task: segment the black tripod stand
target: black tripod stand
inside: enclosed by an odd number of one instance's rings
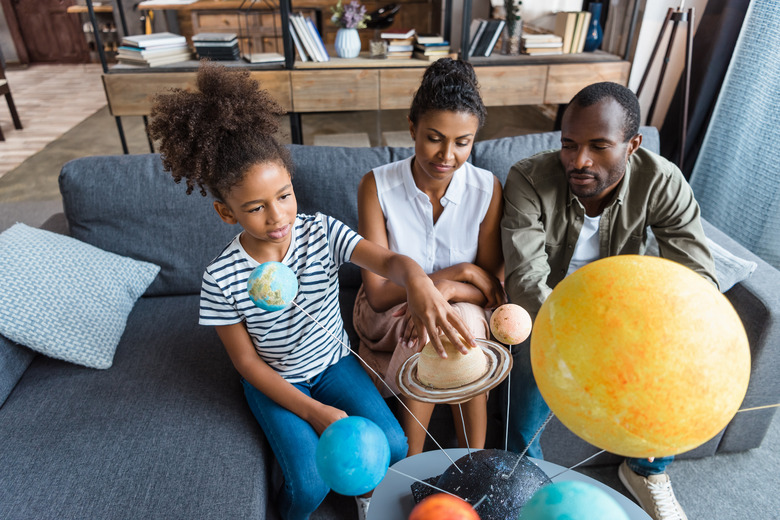
[[[682,88],[683,86],[683,108],[680,115],[681,119],[680,152],[678,166],[682,168],[684,160],[685,143],[687,131],[688,108],[690,89],[691,63],[692,44],[693,40],[694,8],[683,11],[684,0],[678,9],[669,8],[651,56],[636,94],[640,95],[647,79],[652,65],[663,40],[667,26],[671,22],[672,28],[669,40],[651,104],[648,111],[646,121],[651,121],[655,111],[661,87],[670,58],[678,26],[682,22],[687,22],[687,33]]]

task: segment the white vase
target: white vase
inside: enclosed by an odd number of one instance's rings
[[[355,58],[360,54],[361,48],[361,43],[357,29],[353,28],[339,28],[336,35],[335,42],[335,49],[338,56],[342,58]]]

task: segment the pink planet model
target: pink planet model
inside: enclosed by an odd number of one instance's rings
[[[509,303],[498,307],[493,313],[490,320],[490,328],[493,335],[499,342],[508,345],[516,345],[523,342],[530,335],[532,327],[532,321],[529,314],[525,309],[518,305]]]

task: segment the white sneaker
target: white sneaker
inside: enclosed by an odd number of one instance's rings
[[[655,520],[688,520],[674,494],[669,476],[665,473],[644,477],[631,470],[624,461],[619,467],[618,473],[620,480],[645,511]]]
[[[358,520],[366,520],[369,508],[370,502],[370,498],[355,497],[355,498],[357,504]]]

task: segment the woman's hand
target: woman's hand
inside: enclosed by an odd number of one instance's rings
[[[343,418],[347,417],[347,415],[343,410],[321,403],[317,401],[317,406],[315,406],[310,417],[305,418],[315,430],[320,437],[325,429],[333,423]]]
[[[476,346],[473,336],[458,314],[436,288],[431,280],[426,276],[421,276],[409,280],[407,287],[407,304],[417,338],[418,345],[424,345],[427,341],[426,332],[437,351],[442,358],[446,358],[447,356],[439,336],[442,332],[460,352],[467,355],[469,346]]]
[[[506,297],[503,287],[498,279],[480,267],[474,264],[462,264],[464,276],[463,282],[470,283],[480,290],[486,299],[486,307],[490,308],[494,308],[499,306],[506,302]]]

